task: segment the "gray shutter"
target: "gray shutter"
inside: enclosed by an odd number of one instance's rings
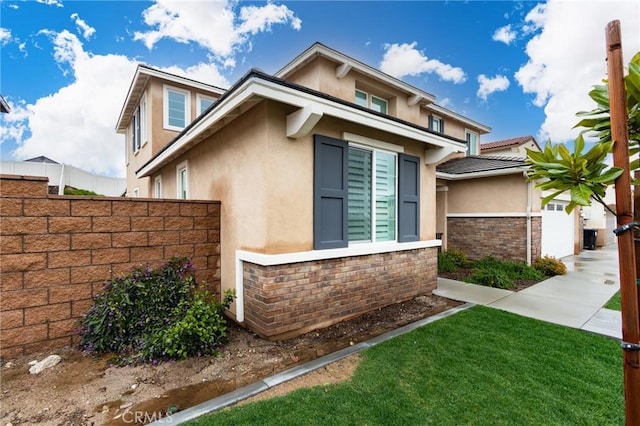
[[[443,135],[445,132],[445,122],[444,118],[441,118],[441,122],[440,131]]]
[[[314,135],[314,216],[313,220],[314,244],[314,250],[348,247],[348,144],[344,141],[320,135]]]
[[[398,174],[399,178],[398,211],[398,242],[420,241],[420,158],[403,154],[399,154],[398,160],[399,166]]]
[[[433,130],[433,117],[431,114],[428,119],[428,128],[431,130]]]

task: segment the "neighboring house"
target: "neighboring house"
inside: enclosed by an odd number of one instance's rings
[[[481,155],[452,159],[437,166],[438,187],[438,215],[437,232],[442,236],[444,248],[463,250],[470,258],[475,259],[490,255],[503,259],[533,262],[546,254],[559,258],[580,252],[581,246],[581,223],[578,209],[568,215],[564,210],[569,201],[568,195],[558,197],[541,210],[541,198],[547,196],[526,179],[526,148],[540,150],[540,146],[532,136],[523,136],[479,145]]]
[[[7,113],[11,110],[8,104],[4,98],[0,95],[0,112],[3,113]]]
[[[128,193],[161,197],[221,200],[221,288],[236,290],[237,299],[230,312],[233,317],[264,337],[281,338],[324,326],[419,295],[428,294],[435,288],[437,275],[436,202],[436,164],[455,154],[465,154],[470,144],[477,150],[481,135],[490,128],[435,104],[435,97],[317,42],[272,76],[253,69],[226,91],[139,65],[116,127],[126,135],[128,158]],[[194,104],[205,95],[215,100],[201,115]],[[145,123],[146,138],[136,123]]]
[[[126,179],[106,176],[94,174],[70,165],[61,164],[44,156],[40,156],[23,161],[0,161],[0,174],[6,174],[30,176],[40,176],[49,178],[49,186],[58,188],[57,194],[62,195],[65,186],[91,191],[101,195],[118,197],[125,193],[126,185]]]

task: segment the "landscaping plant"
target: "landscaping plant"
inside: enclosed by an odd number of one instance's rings
[[[546,276],[564,275],[567,271],[566,266],[562,261],[552,256],[545,255],[544,257],[538,259],[533,265],[535,269],[541,272]]]
[[[82,349],[89,353],[115,353],[122,363],[150,362],[159,360],[182,359],[192,356],[213,354],[226,335],[226,320],[223,313],[233,300],[233,293],[228,291],[221,304],[195,283],[192,263],[187,258],[173,258],[161,268],[135,267],[130,273],[107,282],[102,292],[94,297],[94,304],[82,320],[80,331]]]
[[[452,249],[444,251],[438,253],[438,270],[441,272],[452,272],[456,271],[461,268],[465,268],[468,266],[469,262],[463,252],[459,250]]]

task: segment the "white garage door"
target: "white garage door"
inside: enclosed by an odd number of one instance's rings
[[[559,258],[574,254],[574,225],[575,211],[568,215],[564,210],[568,202],[554,200],[546,205],[542,213],[542,256],[547,255]]]

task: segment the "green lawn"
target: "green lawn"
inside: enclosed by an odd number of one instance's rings
[[[610,309],[614,310],[621,311],[621,296],[619,290],[607,303],[604,307]]]
[[[363,352],[364,359],[350,382],[299,390],[289,395],[225,410],[200,418],[191,424],[199,425],[462,425],[624,425],[624,409],[622,360],[618,342],[604,337],[531,319],[484,307],[477,306],[383,343]]]

